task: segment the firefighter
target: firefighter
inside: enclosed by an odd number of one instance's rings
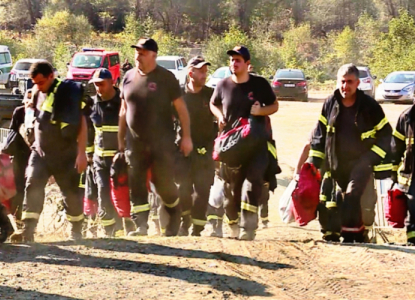
[[[86,118],[84,114],[83,90],[81,84],[68,80],[62,81],[55,79],[52,65],[46,61],[40,61],[32,65],[30,69],[30,76],[34,84],[34,90],[31,105],[35,109],[34,142],[26,171],[27,176],[24,199],[22,218],[24,225],[22,232],[15,233],[12,237],[12,241],[32,242],[37,224],[42,211],[45,194],[45,186],[50,176],[54,176],[55,181],[59,186],[64,197],[63,201],[67,219],[71,224],[71,240],[78,240],[83,238],[81,232],[84,217],[82,209],[82,202],[78,194],[78,187],[80,180],[80,174],[86,169],[87,161],[85,151],[87,139],[87,133]]]
[[[313,131],[308,161],[320,168],[324,160],[325,175],[322,184],[320,199],[323,209],[319,210],[319,218],[322,226],[323,238],[328,241],[340,241],[340,234],[345,242],[363,242],[365,238],[365,226],[372,226],[374,219],[374,208],[376,198],[370,196],[370,202],[362,201],[364,192],[375,195],[373,173],[377,179],[385,178],[390,175],[392,165],[388,162],[392,130],[381,107],[375,100],[358,89],[359,81],[359,70],[352,64],[348,64],[341,67],[338,72],[337,79],[339,88],[325,101],[317,126]]]
[[[217,117],[219,126],[225,130],[229,130],[234,122],[242,117],[247,118],[251,115],[257,118],[266,131],[265,117],[274,113],[278,110],[278,102],[267,80],[262,77],[249,74],[250,57],[249,50],[242,46],[238,46],[226,53],[230,56],[230,67],[233,75],[219,82],[211,98],[210,107],[213,114]],[[249,149],[253,154],[237,168],[234,169],[230,180],[233,193],[233,197],[225,202],[226,217],[231,228],[231,237],[238,237],[243,240],[253,240],[258,226],[258,208],[263,188],[265,173],[268,165],[267,142],[265,138],[258,149]],[[239,230],[239,213],[242,208],[240,226],[242,230]]]
[[[180,167],[179,194],[182,211],[182,220],[179,235],[185,236],[189,235],[189,227],[193,224],[192,236],[199,236],[206,223],[206,213],[209,197],[210,188],[213,183],[215,169],[212,154],[215,135],[217,132],[214,122],[214,118],[209,108],[209,102],[213,93],[213,89],[205,86],[208,70],[210,63],[200,56],[195,56],[189,62],[187,68],[188,82],[182,89],[183,98],[189,112],[191,128],[191,136],[194,147],[193,151],[189,156],[179,160]]]
[[[94,84],[97,94],[92,97],[94,102],[90,118],[93,125],[94,137],[94,144],[89,144],[91,140],[89,138],[88,149],[89,152],[93,147],[93,167],[95,180],[98,188],[98,214],[101,225],[105,228],[105,237],[123,236],[122,220],[118,215],[111,200],[110,179],[110,172],[113,159],[118,149],[118,127],[119,111],[121,106],[120,91],[117,87],[113,86],[113,80],[111,72],[107,69],[101,68],[96,70],[92,78],[89,82]]]
[[[168,212],[169,220],[164,232],[165,236],[176,236],[179,230],[181,214],[179,202],[178,191],[174,181],[175,145],[175,135],[173,123],[173,106],[177,111],[182,129],[180,148],[184,156],[188,156],[192,150],[189,115],[184,101],[181,96],[181,91],[179,83],[173,74],[156,63],[158,45],[153,39],[141,38],[136,45],[131,46],[135,49],[136,67],[126,73],[121,94],[122,102],[119,121],[119,133],[118,137],[119,151],[124,151],[128,147],[125,153],[127,161],[130,166],[130,174],[129,178],[132,207],[131,216],[137,227],[136,232],[130,232],[130,235],[147,235],[150,206],[148,202],[147,177],[148,169],[151,168],[151,178],[162,201],[162,207]]]
[[[401,113],[397,123],[396,128],[393,132],[392,147],[392,155],[393,169],[392,178],[395,183],[398,183],[399,188],[406,193],[408,200],[407,200],[409,215],[409,222],[407,225],[407,242],[410,244],[415,244],[415,186],[412,179],[414,170],[413,166],[414,158],[414,141],[415,119],[415,106],[413,105]]]

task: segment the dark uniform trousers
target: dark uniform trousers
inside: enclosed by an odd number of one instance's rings
[[[22,219],[25,220],[31,219],[37,222],[43,209],[45,194],[45,187],[50,176],[54,176],[56,182],[60,188],[64,198],[63,201],[66,214],[67,220],[75,225],[81,224],[84,218],[82,201],[79,195],[79,189],[80,175],[75,167],[76,154],[57,157],[45,155],[43,158],[36,150],[33,150],[29,159],[28,166],[26,171],[27,177],[23,207]]]
[[[214,162],[211,155],[211,151],[204,151],[200,153],[196,147],[189,157],[185,157],[180,160],[181,167],[179,167],[180,172],[178,182],[179,180],[179,195],[182,212],[182,216],[191,215],[193,226],[201,230],[206,224],[206,215],[209,198],[210,189],[213,183],[215,171]],[[191,197],[195,192],[195,198]]]
[[[270,197],[269,196],[269,185],[268,183],[264,183],[263,185],[262,192],[259,204],[259,213],[261,220],[263,224],[267,224],[269,221],[269,211],[268,202]]]
[[[133,220],[138,227],[147,226],[148,218],[150,210],[150,205],[148,201],[148,170],[151,169],[151,179],[162,202],[162,208],[166,210],[170,217],[170,221],[165,235],[176,235],[180,225],[180,210],[178,190],[174,182],[175,168],[175,155],[174,144],[161,143],[159,144],[145,142],[135,139],[130,138],[129,145],[129,150],[126,150],[126,159],[129,166],[129,174],[130,196],[132,204],[131,214]]]
[[[246,230],[256,230],[258,227],[258,207],[260,203],[264,184],[264,174],[268,164],[268,155],[266,141],[256,152],[255,150],[255,154],[238,168],[232,169],[229,170],[231,189],[233,193],[233,197],[225,198],[224,205],[225,212],[229,225],[239,224],[239,214],[241,211],[241,219],[240,226]]]
[[[98,205],[99,209],[98,213],[101,223],[105,227],[115,225],[114,227],[116,231],[122,229],[122,220],[119,216],[112,202],[111,198],[110,175],[111,167],[113,159],[113,156],[101,157],[95,154],[93,158],[94,176],[98,191]]]

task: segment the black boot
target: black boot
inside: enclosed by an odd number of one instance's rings
[[[0,243],[4,243],[11,234],[13,234],[14,230],[9,218],[7,214],[6,208],[2,205],[0,203]]]
[[[204,226],[197,225],[193,225],[192,236],[201,236],[201,232],[204,230]]]
[[[166,231],[165,234],[167,237],[170,236],[177,236],[177,235],[179,231],[181,220],[181,211],[179,206],[177,206],[173,208],[164,207],[169,215],[169,221],[166,227]]]

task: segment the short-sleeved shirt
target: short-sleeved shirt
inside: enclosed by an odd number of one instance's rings
[[[203,87],[202,90],[197,93],[193,93],[187,89],[187,86],[182,88],[183,98],[186,104],[189,114],[190,118],[191,130],[191,136],[193,143],[195,147],[213,147],[213,142],[215,137],[215,133],[214,118],[210,110],[209,106],[209,102],[213,93],[213,89],[206,86]]]
[[[140,74],[135,67],[127,72],[124,78],[121,96],[125,101],[127,107],[126,118],[127,124],[133,137],[145,141],[163,140],[162,139],[174,141],[173,111],[172,102],[181,96],[181,89],[179,84],[173,73],[158,65],[154,70],[145,75]]]
[[[247,119],[250,115],[250,111],[253,104],[257,101],[263,106],[267,106],[273,104],[276,98],[268,81],[263,77],[250,74],[248,82],[242,83],[236,83],[229,77],[220,81],[217,85],[211,99],[212,104],[218,107],[222,107],[222,110],[227,126],[231,126],[237,120],[242,117]]]

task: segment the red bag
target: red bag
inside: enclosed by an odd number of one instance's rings
[[[305,226],[311,221],[315,219],[317,215],[317,207],[319,203],[320,186],[321,182],[321,176],[319,172],[314,165],[309,163],[305,163],[302,167],[300,172],[298,184],[292,195],[294,214],[297,223],[301,226]]]
[[[396,188],[388,191],[388,196],[385,200],[385,205],[384,211],[385,217],[388,222],[388,224],[394,228],[405,228],[405,221],[407,214],[408,209],[407,204],[407,198],[404,192]]]
[[[111,167],[111,177],[110,182],[111,194],[111,198],[114,206],[117,212],[120,217],[130,218],[131,205],[130,202],[128,180],[128,166],[125,160],[125,157],[123,153],[119,153],[114,157],[114,161]]]
[[[10,199],[11,198],[16,195],[16,188],[14,175],[13,168],[9,155],[5,154],[0,154],[0,203]]]

